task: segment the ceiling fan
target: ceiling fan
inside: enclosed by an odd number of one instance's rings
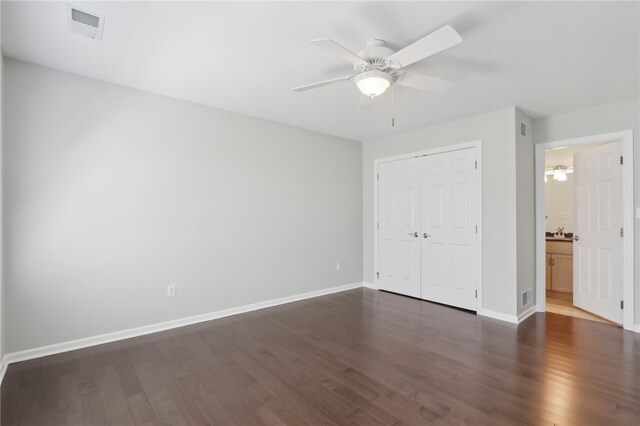
[[[406,67],[456,45],[462,42],[461,36],[451,26],[447,25],[408,46],[396,52],[387,46],[385,41],[378,39],[374,39],[368,42],[365,48],[356,54],[329,38],[312,40],[311,43],[339,56],[353,65],[354,73],[349,75],[294,88],[294,91],[300,92],[344,81],[353,80],[362,94],[371,99],[382,94],[393,84],[397,84],[422,90],[438,93],[444,93],[453,85],[451,81],[422,74],[404,71]]]

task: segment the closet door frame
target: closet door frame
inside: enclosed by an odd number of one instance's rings
[[[378,229],[379,217],[378,211],[379,169],[379,164],[387,162],[413,158],[420,156],[437,154],[475,148],[477,160],[477,205],[476,212],[478,228],[478,237],[476,247],[476,257],[478,278],[477,283],[477,289],[478,293],[477,302],[477,312],[481,311],[483,305],[482,301],[483,291],[482,266],[483,227],[482,216],[482,143],[481,139],[469,142],[439,147],[427,150],[403,154],[374,160],[373,164],[374,194],[373,198],[374,214],[373,228],[374,234],[374,269],[373,273],[374,281],[374,287],[379,289],[378,277],[377,273],[379,270],[379,255],[378,251],[379,235]]]

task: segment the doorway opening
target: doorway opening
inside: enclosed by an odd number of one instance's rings
[[[632,131],[538,144],[536,147],[536,297],[538,311],[545,311],[622,326],[626,329],[634,330],[633,261],[633,182]]]

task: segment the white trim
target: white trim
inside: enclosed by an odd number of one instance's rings
[[[523,322],[525,320],[532,315],[536,313],[536,307],[537,306],[533,305],[526,310],[517,316],[517,323],[519,324]]]
[[[0,385],[2,384],[8,365],[8,363],[6,359],[6,356],[5,356],[1,359],[0,364]]]
[[[373,179],[374,183],[373,188],[373,208],[374,212],[373,229],[373,242],[374,246],[373,248],[374,252],[373,259],[373,272],[372,270],[373,285],[379,288],[377,272],[378,266],[378,237],[379,227],[378,223],[379,221],[378,204],[379,202],[378,197],[379,175],[378,167],[379,163],[376,159],[373,162]],[[363,272],[363,279],[366,279],[366,274]]]
[[[536,306],[531,306],[526,310],[518,315],[511,315],[491,310],[485,309],[479,310],[477,313],[478,315],[488,317],[494,319],[511,323],[516,325],[521,323],[536,312]]]
[[[630,129],[622,135],[623,147],[623,158],[627,160],[623,166],[623,222],[624,234],[628,237],[623,239],[623,299],[626,305],[623,314],[623,325],[625,329],[639,331],[635,329],[635,309],[636,309],[634,269],[635,262],[634,245],[635,236],[634,223],[634,173],[635,159],[633,149],[633,133]]]
[[[374,222],[373,220],[374,250],[373,274],[374,282],[373,286],[377,289],[379,288],[378,279],[375,274],[378,269],[378,235],[379,231],[377,226],[379,218],[378,211],[378,169],[380,163],[395,161],[413,158],[419,156],[431,155],[462,150],[476,148],[477,170],[477,179],[476,183],[478,188],[477,213],[478,236],[477,245],[477,275],[478,279],[477,286],[478,294],[476,311],[480,312],[482,309],[483,280],[482,282],[482,261],[483,257],[482,252],[483,247],[482,220],[482,195],[483,191],[482,182],[482,139],[458,144],[439,147],[421,151],[409,153],[377,159],[373,160],[373,190]]]
[[[375,284],[367,282],[363,282],[362,286],[366,288],[368,288],[374,290],[379,290],[379,288],[377,284]]]
[[[379,163],[395,161],[413,158],[418,156],[433,155],[443,153],[456,151],[473,148],[481,148],[481,140],[473,141],[433,148],[426,150],[402,154],[394,156],[386,157],[374,160],[374,169],[377,173],[377,166]]]
[[[536,310],[544,313],[546,309],[545,292],[545,243],[544,232],[537,232],[545,229],[544,217],[545,213],[544,171],[545,167],[545,150],[587,144],[618,141],[622,142],[625,161],[623,168],[623,223],[625,235],[623,242],[623,299],[626,305],[623,314],[623,325],[626,330],[640,332],[639,328],[634,323],[635,300],[634,293],[634,211],[633,201],[634,191],[633,185],[634,181],[633,130],[617,132],[536,144],[535,149],[535,167],[536,227],[535,246],[536,260]]]
[[[505,314],[500,312],[486,309],[482,309],[477,312],[477,315],[483,316],[494,319],[515,324],[518,324],[518,317],[514,315]]]
[[[2,359],[2,375],[9,364],[89,347],[163,331],[225,317],[308,299],[363,287],[363,282],[359,282],[276,299],[204,314],[168,321],[135,328],[64,342],[7,354]]]
[[[480,139],[474,143],[477,149],[476,153],[477,167],[477,179],[476,183],[478,191],[477,192],[476,208],[477,232],[477,247],[476,272],[478,279],[477,288],[478,292],[476,309],[479,310],[483,309],[483,218],[482,214],[483,208],[483,186],[482,182],[483,168],[483,160],[482,141]]]

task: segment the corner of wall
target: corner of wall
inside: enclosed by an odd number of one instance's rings
[[[520,315],[535,306],[535,204],[533,195],[535,183],[534,160],[533,119],[517,106],[514,110],[514,126],[516,150],[516,230],[517,240],[516,244],[517,250],[517,289],[516,300],[517,314]],[[527,304],[523,303],[526,296]]]

